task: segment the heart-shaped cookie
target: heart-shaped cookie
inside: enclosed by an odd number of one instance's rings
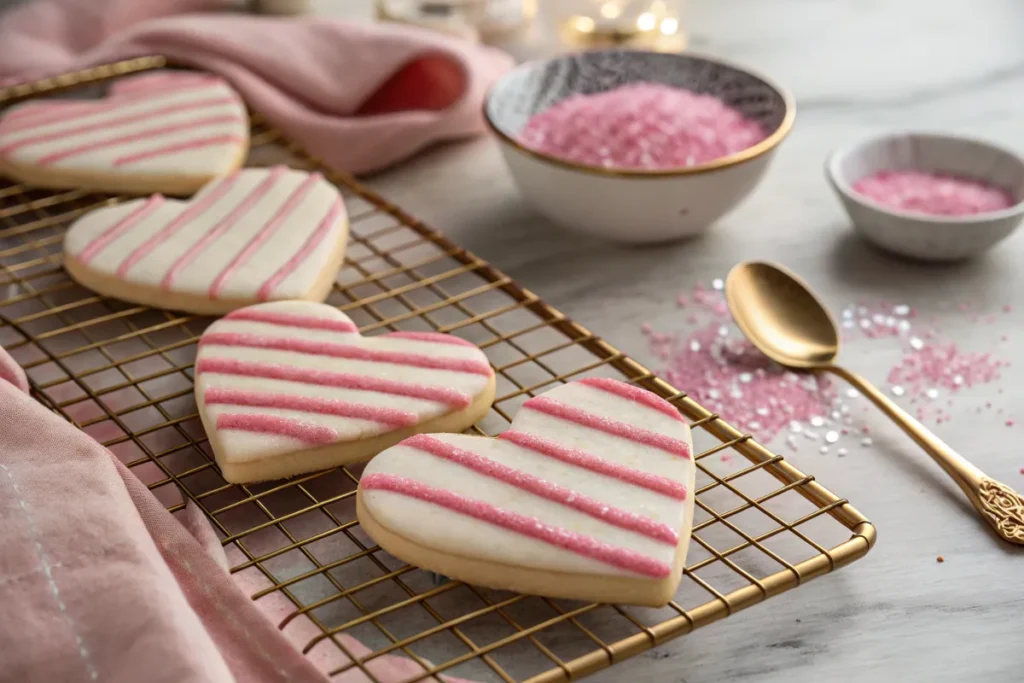
[[[347,216],[340,192],[318,174],[279,167],[245,169],[210,183],[189,200],[174,200],[158,195],[92,211],[71,224],[64,241],[64,266],[75,280],[101,294],[152,306],[203,314],[219,314],[262,301],[296,299],[323,301],[329,292],[344,255],[348,232]]]
[[[111,86],[105,98],[97,100],[63,99],[27,103],[9,108],[0,115],[0,173],[25,183],[46,187],[69,187],[111,192],[191,194],[212,179],[241,167],[246,157],[249,143],[249,125],[246,109],[239,95],[221,78],[193,72],[162,71],[120,79]]]
[[[297,301],[265,303],[241,309],[212,324],[200,338],[195,371],[195,391],[198,408],[223,476],[229,482],[242,483],[274,479],[363,461],[409,436],[424,431],[462,431],[486,414],[495,394],[495,377],[484,353],[470,342],[450,335],[428,332],[394,332],[374,337],[362,337],[349,317],[328,305]]]
[[[357,515],[364,530],[384,549],[406,562],[472,584],[553,597],[661,606],[671,600],[680,580],[692,526],[695,471],[689,426],[671,405],[648,391],[615,380],[591,378],[560,386],[524,403],[508,430],[495,439],[458,434],[419,434],[378,455],[366,466],[357,491]]]

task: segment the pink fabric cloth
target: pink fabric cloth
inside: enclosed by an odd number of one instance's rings
[[[0,381],[0,578],[0,602],[4,607],[0,628],[0,681],[13,683],[102,681],[106,683],[327,683],[324,672],[349,661],[340,650],[318,663],[304,657],[263,613],[269,609],[277,620],[296,609],[279,592],[269,595],[270,603],[258,606],[247,595],[267,585],[255,585],[243,593],[228,574],[221,544],[200,509],[190,506],[178,521],[112,453],[9,383]],[[385,683],[408,679],[423,669],[404,657],[387,655],[370,661],[368,670]],[[370,652],[349,636],[341,635],[341,644],[352,657]],[[332,680],[359,683],[369,680],[356,668]],[[0,349],[0,360],[13,361]]]
[[[0,15],[0,80],[22,81],[137,56],[160,54],[182,64],[217,73],[233,83],[250,105],[297,142],[335,168],[357,174],[377,170],[401,160],[432,143],[474,135],[484,130],[480,112],[485,90],[497,76],[512,65],[512,59],[502,52],[428,31],[397,25],[373,25],[318,18],[280,19],[227,14],[177,14],[224,7],[226,0],[38,0]]]

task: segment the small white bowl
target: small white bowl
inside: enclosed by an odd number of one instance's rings
[[[484,106],[485,119],[498,138],[503,156],[522,195],[541,213],[564,227],[619,242],[654,243],[701,233],[753,191],[768,167],[775,149],[792,127],[796,112],[791,95],[768,79],[749,70],[714,59],[692,55],[617,49],[563,55],[541,61],[524,63],[503,76],[489,91]],[[765,140],[743,151],[692,167],[653,170],[619,169],[583,165],[524,147],[517,138],[530,117],[571,95],[598,93],[638,81],[660,83],[718,97],[760,123],[770,133]]]
[[[849,215],[857,233],[878,247],[903,256],[930,261],[954,261],[977,255],[989,249],[1012,233],[1024,217],[1024,158],[988,142],[947,135],[916,133],[901,133],[872,138],[835,150],[826,161],[826,176]],[[941,216],[900,210],[883,205],[855,191],[852,186],[860,179],[881,170],[911,170],[942,173],[975,179],[1007,190],[1017,203],[1007,209],[965,216]]]

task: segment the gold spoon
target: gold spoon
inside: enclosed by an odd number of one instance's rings
[[[1012,543],[1024,545],[1024,499],[1008,486],[992,479],[953,450],[866,380],[834,364],[839,348],[838,332],[831,315],[803,281],[783,267],[763,262],[743,262],[734,267],[728,275],[725,286],[725,296],[736,323],[749,340],[768,357],[781,365],[796,369],[829,372],[843,378],[866,396],[926,451],[959,486],[979,513],[1003,539]]]

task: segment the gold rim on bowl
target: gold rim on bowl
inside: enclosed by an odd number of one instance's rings
[[[756,77],[775,91],[784,100],[785,114],[779,126],[767,137],[759,143],[729,155],[715,159],[703,164],[687,167],[675,167],[663,169],[644,169],[610,168],[582,164],[529,148],[499,128],[489,115],[488,108],[492,95],[501,82],[512,74],[552,59],[526,61],[501,76],[487,91],[482,108],[484,121],[490,130],[502,141],[523,153],[541,161],[595,175],[629,177],[668,177],[688,175],[714,171],[741,164],[759,157],[777,147],[790,131],[795,121],[796,109],[795,101],[790,93],[773,80],[755,70],[721,59],[683,51],[676,56],[696,59],[720,65]],[[644,52],[639,49],[632,52]]]

